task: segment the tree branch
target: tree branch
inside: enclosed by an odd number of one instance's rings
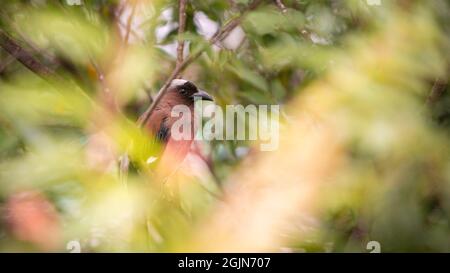
[[[72,87],[84,97],[89,103],[94,104],[91,98],[81,89],[76,85],[69,81],[68,81],[55,72],[55,71],[35,58],[32,53],[25,49],[16,41],[7,34],[4,30],[0,29],[0,47],[2,48],[17,60],[31,71],[40,77],[47,82],[52,86],[59,92],[62,88]]]
[[[448,81],[440,79],[436,79],[434,83],[430,93],[427,99],[427,101],[426,103],[431,106],[432,105],[440,98],[447,88],[448,82]]]
[[[133,29],[130,29],[130,35],[134,36],[137,40],[138,39],[140,38],[138,33]],[[127,29],[127,24],[126,24],[123,22],[119,20],[118,19],[117,24],[120,26],[126,29]]]
[[[287,12],[287,8],[286,7],[281,0],[275,0],[275,2],[278,7],[282,12],[282,13],[286,13]]]
[[[179,0],[179,19],[178,36],[177,57],[177,63],[176,65],[177,67],[181,65],[183,61],[184,57],[184,46],[185,42],[183,38],[181,37],[185,30],[186,24],[186,12],[187,0]]]
[[[129,16],[127,21],[124,39],[124,44],[128,44],[129,38],[131,31],[132,23],[134,15],[136,11],[137,2],[135,1],[133,1],[131,5],[132,5],[131,8],[132,8],[130,16]]]
[[[54,71],[46,66],[40,62],[30,53],[24,49],[5,32],[0,29],[0,46],[7,52],[26,67],[41,77],[47,79],[54,75]]]
[[[138,118],[138,125],[141,127],[146,123],[153,112],[156,106],[164,95],[171,83],[186,67],[200,56],[204,52],[204,47],[198,51],[187,58],[178,66],[176,66],[172,73],[161,88],[155,98],[153,102],[142,115]],[[226,38],[227,36],[235,27],[239,25],[246,14],[250,11],[256,9],[263,0],[255,0],[248,5],[246,9],[237,16],[232,19],[225,25],[209,40],[209,44],[214,44]]]

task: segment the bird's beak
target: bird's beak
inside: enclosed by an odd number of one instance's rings
[[[192,95],[194,99],[197,99],[209,101],[214,101],[213,97],[206,92],[202,90],[199,90],[199,91],[195,93]]]

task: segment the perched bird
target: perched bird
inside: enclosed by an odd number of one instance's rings
[[[177,169],[177,168],[188,154],[195,136],[194,119],[194,102],[198,99],[208,101],[213,101],[213,98],[206,92],[197,88],[192,82],[181,79],[174,79],[167,91],[156,106],[153,112],[144,126],[162,145],[163,152],[158,160],[158,167],[163,169],[163,173],[169,174]],[[183,105],[189,108],[191,115],[191,127],[189,139],[185,139],[177,140],[171,136],[171,131],[172,127],[177,120],[184,117],[172,117],[171,113],[173,108],[178,105]]]

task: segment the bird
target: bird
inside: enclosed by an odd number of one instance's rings
[[[194,111],[195,101],[199,100],[208,101],[214,101],[213,97],[205,91],[200,89],[190,81],[182,79],[174,79],[169,86],[167,91],[156,106],[144,126],[147,131],[154,139],[160,143],[161,149],[159,157],[151,156],[147,161],[148,164],[157,164],[159,172],[168,175],[176,171],[188,154],[192,145],[196,133],[194,123]],[[172,136],[171,131],[172,127],[176,121],[183,117],[174,117],[170,114],[176,105],[182,105],[187,106],[191,114],[191,129],[189,138],[185,139],[177,139]]]

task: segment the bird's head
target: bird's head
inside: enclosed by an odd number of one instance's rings
[[[206,92],[197,88],[192,82],[186,80],[180,79],[174,79],[169,87],[168,94],[170,97],[177,98],[183,101],[183,103],[188,105],[193,104],[196,99],[208,101],[213,101],[213,97]]]

